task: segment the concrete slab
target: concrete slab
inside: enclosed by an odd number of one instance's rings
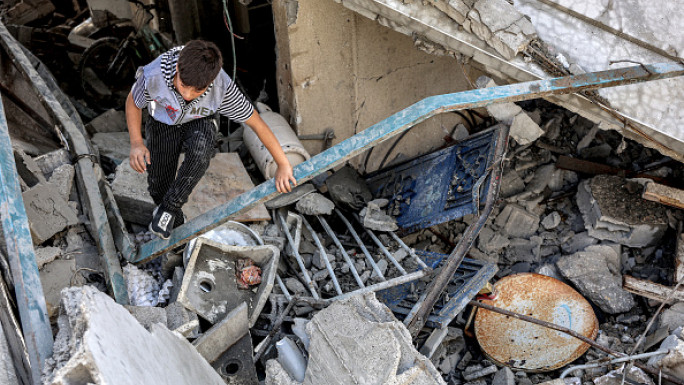
[[[59,194],[63,197],[68,200],[72,190],[74,181],[75,172],[75,168],[70,164],[66,164],[58,167],[54,170],[50,177],[49,182],[56,186]]]
[[[123,220],[129,222],[147,226],[150,222],[152,218],[152,212],[155,206],[154,202],[148,191],[147,174],[141,174],[132,169],[128,161],[117,166],[114,180],[112,184],[112,190]]]
[[[88,286],[65,290],[62,301],[63,315],[59,323],[60,329],[56,340],[53,357],[47,360],[44,379],[44,384],[61,385],[80,383],[91,383],[103,385],[126,385],[149,384],[189,385],[200,384],[224,385],[223,380],[186,340],[179,337],[162,326],[153,325],[150,332],[146,331],[125,308],[117,304],[108,295]]]
[[[57,192],[58,188],[50,182],[39,184],[24,192],[22,195],[34,243],[41,244],[68,226],[72,226],[79,223],[76,213],[72,207],[68,205],[67,200]]]
[[[585,180],[580,183],[576,197],[577,203],[583,217],[588,234],[592,237],[617,243],[631,247],[644,247],[653,245],[659,242],[668,226],[666,208],[658,203],[648,201],[641,198],[641,185],[635,181],[622,178],[617,176],[600,175],[591,179]]]
[[[63,165],[67,164],[71,164],[70,156],[69,152],[65,149],[60,149],[58,150],[52,151],[34,158],[36,163],[46,178],[49,178],[54,170]]]
[[[178,299],[185,307],[214,324],[220,321],[231,311],[239,306],[244,302],[248,303],[250,327],[254,325],[272,289],[278,264],[280,251],[276,247],[268,245],[260,246],[229,246],[204,238],[198,238],[190,258],[179,294]],[[236,275],[236,262],[240,259],[250,259],[262,270],[261,283],[249,290],[238,289]]]
[[[104,156],[109,158],[117,164],[120,164],[128,161],[130,153],[130,141],[128,132],[110,132],[106,133],[96,133],[91,140],[92,144],[99,149],[100,156]]]
[[[601,245],[594,245],[588,247],[583,251],[567,256],[562,257],[556,264],[563,276],[572,282],[583,295],[588,298],[604,311],[610,314],[622,313],[630,310],[636,304],[633,296],[622,288],[622,276],[620,272],[620,256],[613,247]]]
[[[62,289],[70,286],[70,282],[76,271],[76,266],[75,259],[65,260],[59,259],[46,264],[40,271],[40,278],[45,298],[48,315],[51,319],[58,315],[60,300],[60,294]]]
[[[167,327],[167,314],[164,308],[148,306],[124,306],[144,328],[150,332],[152,325],[157,324],[161,324]]]
[[[190,196],[188,202],[182,209],[189,220],[231,200],[254,187],[254,185],[237,153],[218,153],[212,159],[208,169]],[[263,204],[258,204],[255,208],[232,220],[240,222],[248,222],[270,220],[270,215]]]
[[[62,252],[60,248],[56,247],[35,247],[34,249],[39,270],[43,268],[42,267],[51,262],[61,255]]]
[[[327,308],[317,313],[307,325],[306,330],[311,340],[309,347],[309,359],[303,384],[307,385],[320,384],[339,385],[356,383],[373,384],[446,384],[431,362],[415,350],[409,333],[403,324],[395,319],[390,310],[378,301],[372,293],[336,302]]]
[[[99,133],[127,132],[127,125],[124,111],[119,111],[112,109],[110,109],[95,118],[85,125],[86,130],[91,136]]]

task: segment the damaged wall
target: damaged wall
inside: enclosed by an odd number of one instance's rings
[[[410,36],[405,36],[357,14],[332,1],[299,0],[275,0],[273,5],[278,53],[277,74],[280,110],[299,135],[319,134],[332,127],[335,133],[334,145],[427,96],[466,90],[469,86],[458,63],[453,58],[430,55],[417,49]],[[442,144],[442,140],[461,120],[456,114],[446,114],[431,119],[412,130],[393,151],[388,160],[400,153],[410,156],[423,153]],[[385,143],[376,148],[368,166],[369,170],[377,169],[391,143]],[[322,141],[307,141],[302,142],[311,154],[319,153],[323,148]],[[468,74],[474,80],[479,74]]]

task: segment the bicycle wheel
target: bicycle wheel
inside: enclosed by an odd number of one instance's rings
[[[81,85],[87,103],[93,108],[100,111],[120,107],[124,104],[135,78],[136,65],[128,53],[125,46],[126,40],[122,43],[118,38],[106,37],[97,40],[85,50],[79,63],[78,73],[80,77]]]

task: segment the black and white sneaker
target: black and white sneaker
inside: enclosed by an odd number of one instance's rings
[[[163,239],[169,239],[171,230],[174,228],[174,214],[170,211],[160,209],[161,206],[157,206],[153,212],[153,216],[152,221],[149,225],[148,230],[154,234]]]

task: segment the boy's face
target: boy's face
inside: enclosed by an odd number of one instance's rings
[[[179,94],[182,96],[185,101],[191,101],[202,95],[208,87],[199,90],[194,87],[184,85],[179,75],[179,71],[177,70],[173,80],[174,86]]]

